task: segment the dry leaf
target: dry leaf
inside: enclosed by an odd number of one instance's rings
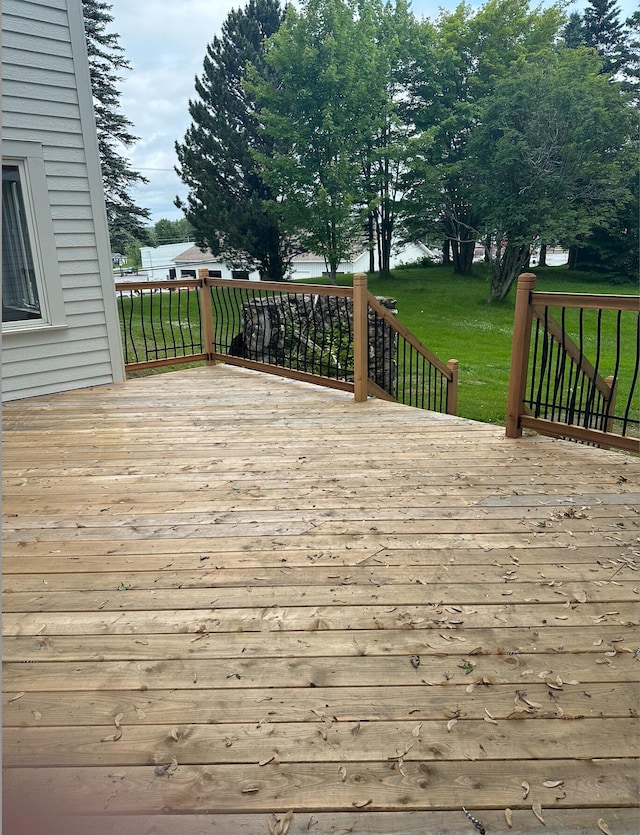
[[[420,736],[421,729],[422,727],[422,723],[419,723],[412,731],[412,737],[417,738]]]
[[[547,788],[555,788],[563,785],[565,781],[561,780],[548,780],[543,782],[543,786]]]
[[[114,741],[118,741],[122,736],[122,729],[118,728],[114,734],[105,737],[101,739],[101,742]]]
[[[552,689],[561,690],[563,686],[562,681],[558,676],[555,680],[549,678],[545,678],[545,684]]]
[[[110,778],[123,780],[126,776],[126,772],[122,771],[120,772],[115,772],[108,774],[109,779]]]
[[[352,805],[356,808],[363,808],[371,804],[373,799],[369,799],[365,801],[361,801],[353,802]]]
[[[339,769],[339,773],[341,778],[341,782],[346,782],[347,772],[346,773],[346,769],[342,764]]]
[[[524,781],[521,784],[522,788],[524,789],[523,800],[526,800],[530,792],[530,786],[528,782]]]
[[[541,804],[536,803],[532,805],[532,809],[533,813],[538,820],[544,825],[546,824],[542,815],[542,811]]]
[[[449,720],[447,723],[447,732],[451,732],[451,731],[455,726],[456,725],[458,720],[454,718],[454,719]]]
[[[146,718],[146,713],[141,709],[134,705],[134,706],[136,713],[138,719],[143,720]]]
[[[598,828],[605,834],[603,835],[612,835],[612,834],[604,820],[602,818],[598,819],[597,824]]]
[[[485,707],[484,711],[488,718],[493,719],[494,719],[494,717]]]
[[[250,785],[245,787],[241,788],[241,793],[246,794],[250,794],[257,793],[259,790],[259,786],[254,785]]]
[[[12,702],[16,701],[21,698],[25,695],[25,691],[21,691],[9,699],[8,702]]]
[[[509,807],[504,810],[504,815],[506,823],[509,828],[512,828],[513,822],[513,818],[512,811]]]
[[[118,713],[114,719],[115,728],[119,730],[121,726],[121,719],[122,721],[124,714],[122,713]]]
[[[279,829],[276,835],[287,835],[289,830],[293,815],[293,809],[290,809],[279,822]]]
[[[172,727],[171,733],[170,735],[173,740],[177,742],[179,740],[180,736],[178,729],[174,727],[173,729]]]
[[[483,721],[484,721],[487,723],[495,725],[498,725],[498,723],[495,719],[488,717],[484,716],[486,717],[483,717]]]
[[[31,711],[33,715],[35,720],[38,721],[42,718],[42,715],[40,711],[36,710],[33,710]]]
[[[259,762],[258,765],[261,767],[265,766],[275,760],[276,755],[275,754],[270,757],[266,759]]]

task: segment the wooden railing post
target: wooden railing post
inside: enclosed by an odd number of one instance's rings
[[[519,276],[518,280],[515,309],[508,397],[506,420],[506,437],[515,438],[521,437],[522,431],[520,424],[520,417],[524,410],[524,400],[529,358],[532,321],[532,312],[530,304],[530,294],[536,287],[536,276],[531,273],[526,273]]]
[[[198,277],[200,281],[200,286],[198,290],[200,303],[201,335],[203,350],[208,356],[207,364],[212,365],[216,363],[210,358],[213,351],[213,318],[211,300],[211,291],[207,284],[208,272],[208,268],[198,268]]]
[[[368,392],[368,330],[367,279],[365,273],[355,273],[353,279],[353,327],[354,349],[354,398],[356,402],[363,402],[367,400]]]
[[[447,362],[447,366],[451,372],[452,376],[451,380],[447,383],[446,413],[450,415],[457,415],[457,409],[458,380],[459,374],[459,362],[455,359],[451,359]]]

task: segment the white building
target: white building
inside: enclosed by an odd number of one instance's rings
[[[146,247],[141,249],[142,268],[147,274],[148,280],[162,280],[185,277],[196,277],[198,269],[204,268],[208,270],[210,277],[260,279],[258,271],[245,271],[234,268],[228,264],[216,259],[209,250],[204,251],[192,243],[181,243],[161,246],[156,248]],[[289,279],[300,280],[312,278],[320,278],[326,274],[326,265],[322,258],[311,253],[304,253],[293,258]],[[424,257],[437,259],[438,255],[419,242],[403,246],[392,252],[391,263],[392,268],[418,260]],[[338,273],[366,272],[369,268],[369,250],[363,249],[349,261],[341,263],[338,268]]]
[[[8,400],[122,380],[124,372],[105,208],[92,99],[81,0],[11,0],[2,5],[2,297],[3,301],[2,350],[3,399]]]

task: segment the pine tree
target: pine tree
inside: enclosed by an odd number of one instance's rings
[[[244,85],[250,64],[258,74],[266,72],[263,57],[264,44],[280,27],[284,16],[279,0],[250,0],[245,8],[231,11],[224,22],[221,33],[208,46],[201,77],[196,77],[195,86],[198,98],[189,102],[189,110],[192,120],[182,143],[175,143],[179,163],[178,174],[190,190],[185,202],[176,197],[176,205],[181,208],[195,231],[197,243],[238,267],[257,267],[262,277],[271,280],[283,280],[288,270],[293,251],[290,239],[284,234],[277,213],[275,195],[261,177],[251,152],[271,153],[272,141],[261,132],[253,100]]]
[[[584,44],[595,49],[603,61],[603,72],[613,75],[624,66],[628,57],[626,51],[626,26],[620,19],[620,9],[615,0],[589,0],[589,4],[585,10],[583,19],[584,37]]]
[[[120,95],[118,84],[121,80],[120,71],[131,69],[119,40],[119,35],[107,30],[114,19],[110,12],[112,7],[103,0],[82,0],[92,90],[109,230],[112,250],[123,252],[134,237],[146,243],[148,235],[145,225],[150,216],[149,211],[136,205],[130,193],[131,188],[139,183],[147,183],[146,178],[134,170],[119,148],[130,148],[138,139],[130,132],[134,125],[120,112]]]

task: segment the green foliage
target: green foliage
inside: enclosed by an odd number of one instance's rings
[[[111,5],[103,0],[82,0],[82,4],[99,149],[107,214],[112,251],[124,251],[129,240],[134,237],[146,242],[148,238],[145,223],[150,217],[149,211],[136,205],[130,193],[132,187],[148,180],[132,168],[120,150],[120,146],[130,147],[138,140],[131,132],[133,125],[120,111],[119,73],[130,68],[117,34],[107,30],[114,19],[110,13]]]
[[[194,240],[195,234],[192,226],[186,218],[182,218],[175,220],[162,218],[155,223],[151,235],[154,246],[160,246],[173,243],[186,242]]]
[[[254,155],[265,179],[280,200],[279,209],[285,226],[300,242],[303,247],[324,257],[333,282],[339,262],[347,259],[362,230],[366,206],[359,177],[363,151],[370,136],[368,52],[361,53],[355,46],[359,42],[354,0],[309,0],[300,12],[290,5],[283,25],[271,40],[265,58],[270,73],[253,72],[248,90],[255,98],[266,133],[274,140],[271,153],[256,148]]]
[[[453,12],[442,12],[435,25],[435,37],[430,68],[431,76],[416,89],[423,102],[423,108],[417,111],[416,120],[426,140],[418,166],[418,176],[413,182],[409,179],[407,191],[408,199],[416,209],[411,225],[415,236],[429,234],[433,229],[420,210],[422,206],[433,207],[433,217],[439,217],[439,233],[450,243],[455,271],[462,274],[470,272],[482,214],[469,187],[472,174],[465,165],[468,143],[479,121],[479,109],[501,79],[513,75],[515,63],[527,55],[531,59],[552,47],[562,21],[561,13],[556,6],[530,10],[527,0],[490,0],[477,10],[461,3]]]
[[[186,202],[176,199],[176,205],[184,210],[187,219],[195,231],[196,243],[240,268],[257,268],[265,279],[283,280],[296,251],[291,240],[284,232],[276,210],[276,195],[259,172],[253,157],[258,152],[270,157],[273,147],[273,139],[259,130],[260,121],[259,108],[244,86],[250,64],[258,77],[266,73],[263,55],[265,41],[279,29],[283,14],[278,0],[250,0],[244,9],[231,11],[223,24],[221,37],[216,36],[208,47],[201,76],[196,79],[197,98],[188,103],[192,122],[182,143],[175,143],[179,164],[178,173],[190,190]]]
[[[470,191],[482,217],[481,231],[499,243],[492,261],[491,301],[503,298],[528,262],[530,245],[535,237],[543,241],[572,240],[587,233],[596,225],[606,225],[628,197],[626,164],[628,143],[633,129],[632,115],[620,87],[601,73],[601,61],[588,49],[561,49],[530,60],[521,59],[513,68],[513,73],[498,82],[479,110],[479,124],[472,133],[465,162]]]

